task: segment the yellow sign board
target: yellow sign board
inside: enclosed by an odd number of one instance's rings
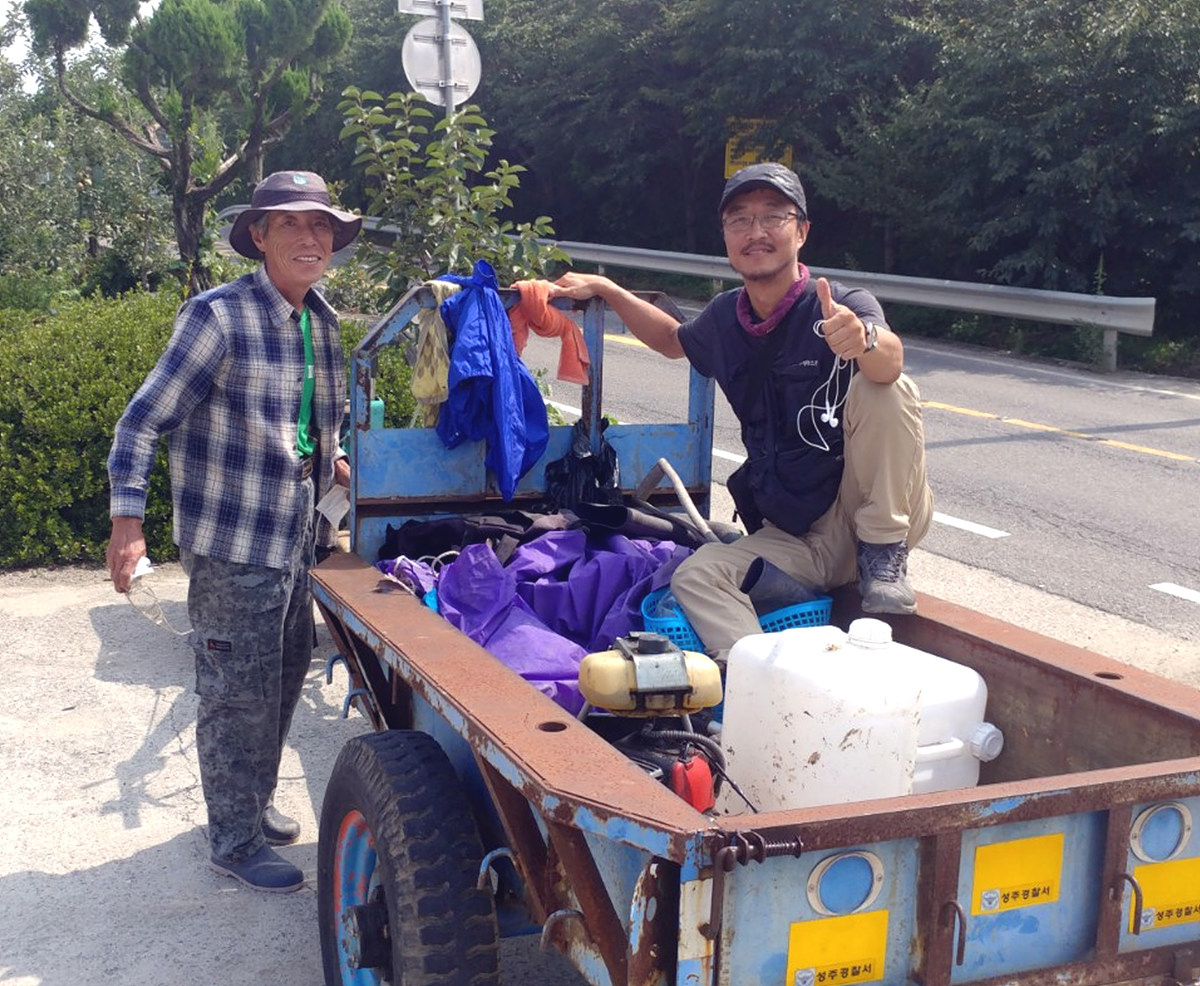
[[[746,140],[760,127],[768,124],[766,120],[730,120],[732,135],[725,145],[725,164],[724,177],[729,178],[740,169],[765,160],[778,161],[791,168],[793,164],[793,152],[790,146],[783,148],[781,153],[764,158],[763,146]]]
[[[794,923],[790,926],[787,968],[785,983],[807,986],[840,986],[883,979],[887,944],[888,910],[874,911]]]
[[[976,847],[975,851],[971,911],[972,915],[989,914],[1057,901],[1059,897],[1064,849],[1064,834],[1054,834]]]
[[[1200,858],[1185,858],[1135,867],[1133,875],[1143,891],[1143,930],[1200,921]],[[1130,932],[1134,931],[1132,925],[1133,915],[1131,907]]]

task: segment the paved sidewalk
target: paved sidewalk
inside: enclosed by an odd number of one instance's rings
[[[101,570],[68,569],[0,574],[0,975],[3,986],[75,986],[104,983],[166,986],[318,986],[322,981],[315,889],[317,820],[327,779],[343,743],[370,730],[357,711],[342,719],[347,677],[340,664],[328,686],[323,663],[334,651],[324,627],[284,755],[276,804],[303,824],[301,840],[279,852],[303,869],[310,883],[294,895],[255,894],[207,869],[206,817],[194,748],[195,695],[192,651],[184,640],[151,623],[115,592]],[[538,954],[536,936],[502,943],[503,976],[507,983],[574,984],[581,982],[559,956]],[[169,622],[186,629],[186,578],[177,564],[168,564],[150,576]]]
[[[265,899],[206,869],[205,811],[195,758],[192,653],[185,640],[153,625],[113,591],[105,573],[72,569],[0,576],[0,667],[5,675],[0,707],[0,976],[5,986],[76,986],[81,983],[167,984],[268,983],[315,984],[321,981],[315,893],[310,886],[295,894]],[[316,832],[314,812],[338,749],[347,738],[366,731],[362,718],[340,719],[346,672],[338,668],[333,686],[325,686],[323,667],[314,660],[282,766],[278,806],[304,824],[300,843],[281,851],[315,882]],[[186,628],[185,578],[177,565],[166,565],[151,576],[171,623]],[[326,637],[319,651],[322,659],[332,652]]]

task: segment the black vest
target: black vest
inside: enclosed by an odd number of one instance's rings
[[[855,366],[852,362],[834,372],[835,356],[813,327],[821,316],[820,301],[811,285],[774,330],[763,339],[748,335],[737,322],[737,289],[718,296],[680,336],[685,350],[704,373],[706,363],[739,420],[748,461],[739,471],[742,489],[749,489],[759,513],[783,530],[796,535],[803,534],[835,501],[843,470],[843,436],[840,414]],[[767,372],[757,370],[755,364],[776,333],[785,333]],[[751,528],[753,518],[738,504],[743,521]],[[739,481],[730,481],[731,493]]]

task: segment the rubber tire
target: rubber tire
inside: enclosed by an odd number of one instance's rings
[[[324,972],[327,986],[383,982],[415,986],[499,986],[499,936],[492,893],[475,888],[483,853],[477,827],[461,783],[442,748],[426,733],[396,730],[366,735],[349,741],[340,752],[328,783],[321,814],[318,854],[318,910]],[[357,821],[356,812],[364,820],[375,849],[375,871],[359,877],[384,893],[392,944],[392,978],[371,970],[348,970],[339,947],[341,906],[367,902],[345,898],[334,882],[344,820]]]

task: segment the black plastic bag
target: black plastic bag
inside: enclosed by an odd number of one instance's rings
[[[582,418],[573,425],[570,449],[566,455],[546,466],[546,498],[550,510],[572,509],[578,503],[605,504],[621,504],[619,469],[616,452],[602,435],[609,425],[608,419],[601,419],[600,453],[592,454],[588,432]]]

